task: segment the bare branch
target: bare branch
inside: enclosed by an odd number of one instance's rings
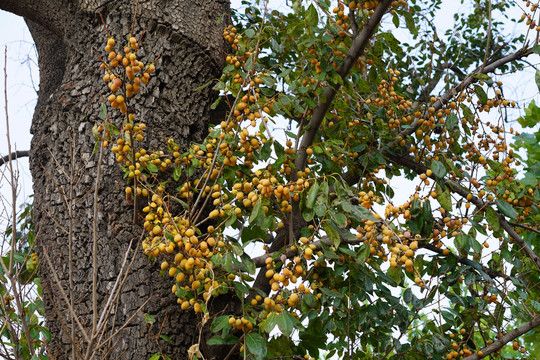
[[[97,258],[98,254],[98,219],[99,191],[101,175],[101,168],[103,156],[103,146],[100,146],[100,151],[97,166],[97,170],[94,193],[93,214],[92,224],[93,228],[93,249],[92,253],[93,267],[92,292],[93,313],[92,316],[92,333],[95,334],[97,328],[98,306],[97,290],[98,274],[98,262]],[[102,145],[101,141],[99,144]]]
[[[57,286],[61,294],[64,301],[68,307],[70,314],[75,321],[78,326],[80,331],[88,343],[90,342],[90,338],[86,330],[80,321],[75,311],[71,306],[71,303],[63,288],[62,284],[59,279],[55,269],[52,263],[48,254],[48,251],[44,249],[43,253],[44,255],[52,275],[53,279]]]
[[[0,158],[0,166],[1,166],[9,162],[10,161],[15,160],[19,158],[28,157],[29,155],[29,151],[27,150],[23,151],[16,151],[12,152],[9,154]]]
[[[7,270],[3,260],[1,262],[6,276],[11,282],[18,313],[22,324],[23,330],[28,341],[28,347],[31,354],[33,357],[35,354],[34,347],[31,343],[31,338],[27,320],[24,310],[23,304],[23,300],[19,293],[18,283],[14,277],[14,257],[16,249],[17,237],[17,230],[16,226],[17,222],[17,213],[16,209],[17,197],[17,187],[15,180],[12,158],[8,108],[7,75],[7,47],[5,47],[4,66],[4,84],[5,106],[6,128],[6,134],[8,149],[9,170],[12,200],[11,206],[12,214],[11,250],[9,256],[9,266]]]

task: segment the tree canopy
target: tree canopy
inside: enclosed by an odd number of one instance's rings
[[[232,25],[224,26],[223,37],[231,45],[222,77],[205,85],[220,93],[211,108],[226,113],[221,122],[210,127],[206,140],[183,150],[172,137],[160,149],[143,146],[148,125],[130,106],[142,86],[152,87],[153,76],[164,76],[154,64],[142,64],[136,53],[144,37],[131,33],[128,42],[109,36],[100,57],[106,85],[99,121],[93,128],[97,149],[109,148],[124,171],[126,201],[134,206],[134,219],[145,224],[142,248],[151,260],[161,263],[161,276],[170,277],[171,295],[178,297],[178,311],[196,312],[201,326],[209,326],[213,336],[194,345],[190,358],[201,358],[198,345],[232,345],[227,359],[240,352],[246,358],[331,358],[478,359],[483,357],[530,358],[540,356],[537,328],[540,324],[539,189],[539,109],[532,100],[519,119],[514,110],[523,99],[505,98],[504,76],[524,69],[527,57],[540,52],[535,16],[539,3],[483,0],[465,3],[453,16],[454,27],[438,35],[435,17],[443,1],[390,0],[370,1],[291,0],[290,7],[271,8],[271,2],[247,1],[232,14]],[[228,295],[239,307],[212,312],[212,300]],[[519,5],[523,16],[516,19],[510,16]],[[509,35],[508,26],[514,21],[518,32]]]

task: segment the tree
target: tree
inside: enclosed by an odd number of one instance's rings
[[[82,328],[89,333],[99,320],[96,309],[103,309],[123,264],[124,253],[135,251],[141,231],[133,223],[133,212],[125,202],[122,186],[122,175],[111,156],[105,156],[99,167],[98,155],[92,153],[95,144],[91,130],[99,114],[102,85],[99,59],[93,51],[100,52],[106,35],[100,13],[110,32],[118,38],[128,36],[132,30],[140,37],[144,32],[144,42],[139,53],[142,60],[149,63],[155,60],[149,56],[160,55],[156,62],[158,73],[164,74],[144,99],[145,104],[132,105],[145,110],[144,120],[154,125],[149,132],[154,142],[166,136],[175,136],[186,148],[191,140],[203,140],[211,117],[212,89],[194,90],[220,74],[226,49],[221,32],[230,12],[228,1],[169,1],[165,2],[141,1],[137,9],[133,1],[117,1],[104,3],[99,1],[7,1],[1,3],[0,8],[25,17],[39,53],[40,91],[32,126],[31,170],[34,183],[35,226],[37,231],[41,263],[39,276],[43,286],[47,325],[54,338],[47,346],[51,358],[68,359],[74,342],[82,357],[89,341],[104,341],[129,319],[150,298],[143,311],[165,321],[163,332],[174,336],[175,346],[165,344],[164,351],[173,358],[183,358],[197,331],[193,315],[177,316],[176,300],[170,297],[169,287],[152,275],[155,271],[139,251],[125,280],[118,304],[112,311],[105,335],[100,339],[85,339]],[[123,330],[120,340],[113,337],[115,354],[134,359],[147,358],[158,350],[140,313]],[[81,327],[73,320],[69,307],[73,308]],[[96,263],[93,258],[94,237],[97,241]],[[94,194],[99,195],[99,204],[94,206]],[[92,288],[93,275],[97,278],[96,289]],[[105,351],[94,357],[107,358]],[[65,293],[61,292],[56,277]]]
[[[122,257],[126,240],[143,227],[139,243],[163,278],[140,257],[135,262],[122,292],[110,326],[123,323],[152,292],[164,295],[160,304],[150,302],[144,309],[147,324],[169,317],[169,324],[157,333],[173,337],[176,346],[159,348],[156,356],[232,358],[239,353],[256,358],[337,355],[341,358],[481,358],[498,352],[516,358],[538,342],[523,335],[540,326],[538,311],[538,158],[533,135],[520,135],[507,125],[509,110],[516,104],[503,96],[502,74],[519,70],[520,62],[539,49],[537,44],[529,48],[526,36],[505,37],[502,30],[512,4],[508,2],[476,1],[465,13],[456,15],[454,30],[440,36],[432,22],[442,2],[384,1],[295,1],[284,13],[246,1],[244,12],[233,12],[234,26],[216,21],[226,10],[224,3],[207,24],[215,32],[188,32],[190,40],[217,33],[231,45],[226,49],[216,37],[200,41],[180,58],[172,49],[160,50],[164,35],[181,48],[187,40],[162,28],[159,7],[150,16],[143,1],[141,14],[133,21],[131,7],[103,8],[105,30],[94,13],[75,23],[100,38],[108,37],[105,49],[84,55],[93,69],[103,68],[102,99],[91,105],[74,99],[96,73],[77,67],[88,36],[76,37],[78,46],[66,47],[66,73],[71,81],[50,91],[46,105],[38,103],[34,134],[46,113],[51,134],[64,127],[78,133],[52,145],[57,151],[32,151],[33,173],[41,163],[46,174],[36,178],[36,208],[41,239],[41,275],[50,299],[65,299],[66,310],[49,305],[48,324],[57,338],[51,347],[66,356],[71,350],[91,348],[88,339],[79,340],[72,329],[91,327],[101,302],[81,301],[85,284],[96,283],[96,300],[107,299],[105,290],[115,280],[114,257]],[[139,340],[131,343],[129,357],[146,357],[157,351],[136,332],[146,324],[139,319],[123,331]],[[396,177],[415,182],[406,199],[399,200],[393,187]],[[522,27],[539,32],[532,16],[538,5],[525,4]],[[86,254],[93,254],[99,265],[98,281],[75,276],[79,267],[85,275],[93,266]],[[535,127],[538,113],[534,102],[519,121],[522,126]],[[189,114],[205,121],[186,120],[185,131],[167,120],[173,114]],[[185,77],[188,86],[181,104],[169,87]],[[182,328],[197,334],[195,339],[183,339],[170,317],[177,316]],[[113,185],[120,175],[106,149],[110,149],[124,174],[126,185]],[[63,231],[67,234],[56,248],[48,238]],[[95,124],[70,122],[88,115],[96,117]],[[124,349],[125,334],[111,349],[117,353]],[[191,53],[206,48],[205,63]],[[282,142],[275,126],[287,126]],[[63,270],[60,258],[78,267]],[[516,135],[515,152],[505,137]],[[97,169],[95,177],[82,173],[82,169]],[[169,303],[171,286],[179,304]],[[254,256],[247,246],[262,250],[262,256]],[[137,94],[138,81],[149,85]],[[35,27],[36,38],[48,32]],[[87,211],[89,222],[77,221]],[[63,113],[69,114],[69,121],[60,121]],[[102,241],[105,235],[119,241]],[[126,44],[126,55],[117,55]],[[97,141],[89,139],[90,127]],[[202,8],[198,2],[189,11]],[[70,296],[58,293],[67,288]],[[60,103],[50,101],[58,94]]]

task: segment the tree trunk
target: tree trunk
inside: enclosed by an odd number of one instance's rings
[[[130,34],[135,10],[135,0],[100,1],[96,0],[1,0],[0,8],[13,12],[26,18],[39,52],[40,90],[32,125],[31,171],[34,183],[35,223],[39,241],[40,271],[47,325],[54,337],[47,347],[52,359],[71,359],[74,342],[78,352],[85,353],[86,343],[72,317],[56,280],[57,276],[84,329],[92,329],[93,221],[98,221],[97,288],[98,311],[103,307],[118,275],[124,255],[133,239],[132,252],[140,239],[142,227],[133,223],[133,209],[125,202],[123,174],[110,151],[105,150],[99,185],[98,217],[94,218],[94,188],[97,176],[98,153],[93,153],[95,142],[91,130],[98,117],[101,100],[108,96],[99,60],[93,51],[105,57],[106,33],[98,12],[102,14],[109,31],[121,48]],[[184,148],[192,141],[200,141],[206,136],[211,104],[215,95],[210,88],[195,90],[220,75],[226,47],[221,35],[230,11],[228,0],[140,0],[134,33],[137,38],[145,31],[137,57],[147,64],[157,58],[155,75],[136,97],[135,115],[148,126],[145,147],[152,149],[164,148],[164,139],[173,138]],[[136,254],[130,273],[123,287],[118,304],[110,318],[107,337],[111,335],[129,319],[146,300],[151,299],[117,337],[113,338],[94,358],[147,359],[159,349],[153,336],[168,335],[174,344],[158,341],[163,351],[173,359],[187,359],[187,349],[198,340],[197,320],[191,311],[182,312],[170,290],[173,283],[168,279],[159,277],[159,264],[151,264],[140,249]],[[153,315],[156,321],[150,332],[143,316],[144,312]],[[52,270],[47,263],[45,253],[50,257]]]

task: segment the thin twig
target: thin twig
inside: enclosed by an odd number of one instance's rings
[[[90,338],[84,327],[78,318],[74,310],[71,305],[71,303],[65,292],[56,272],[53,266],[47,251],[44,249],[43,253],[50,269],[54,280],[61,294],[64,301],[68,307],[68,309],[73,319],[74,319],[86,341],[89,343],[90,342]]]
[[[488,3],[488,12],[489,22],[487,32],[487,40],[485,52],[483,62],[481,67],[480,72],[484,72],[483,71],[488,59],[488,55],[491,41],[492,18],[492,7],[491,0],[489,0]]]
[[[69,198],[65,201],[68,205],[67,211],[69,219],[68,232],[68,283],[71,308],[75,308],[74,303],[74,292],[73,269],[73,240],[74,236],[73,232],[74,226],[74,217],[73,213],[74,207],[74,193],[75,163],[74,146],[71,134],[71,127],[68,125],[68,130],[70,150],[70,162],[69,191]],[[72,319],[71,324],[71,335],[74,340],[76,327]],[[72,359],[76,360],[75,345],[73,342],[72,355]]]
[[[22,323],[23,330],[27,339],[28,345],[28,349],[33,357],[35,353],[30,332],[28,326],[27,319],[21,299],[18,287],[18,281],[13,277],[14,261],[14,256],[16,248],[17,237],[16,224],[17,220],[16,203],[17,194],[16,189],[17,187],[14,180],[14,174],[9,125],[8,106],[7,79],[7,46],[5,47],[4,66],[4,88],[5,104],[6,126],[6,134],[9,156],[9,169],[11,181],[12,202],[11,206],[12,216],[11,250],[9,260],[9,268],[5,275],[10,279],[18,312]],[[0,261],[5,270],[5,265],[3,261]]]
[[[105,344],[113,338],[128,325],[131,321],[142,309],[151,299],[151,295],[135,312],[121,327],[108,338],[106,340],[99,344],[98,348],[99,348]]]
[[[9,118],[8,109],[7,78],[7,46],[5,47],[4,66],[4,87],[5,105],[6,127],[6,138],[8,147],[8,151],[10,175],[12,195],[12,233],[11,250],[9,260],[9,275],[13,275],[13,266],[15,249],[16,241],[16,187],[14,179],[14,173],[12,159],[11,142],[10,137]]]
[[[508,222],[509,224],[513,226],[520,227],[529,231],[536,232],[534,233],[540,234],[540,232],[539,230],[523,224],[512,222]]]
[[[98,269],[97,259],[98,249],[98,197],[101,174],[101,168],[103,156],[103,146],[99,146],[100,148],[100,152],[98,161],[97,166],[97,172],[95,182],[94,200],[93,209],[93,251],[92,255],[93,261],[93,273],[92,292],[93,310],[92,319],[93,317],[92,326],[92,334],[95,334],[97,327],[97,318],[98,314],[97,305],[97,291]]]

